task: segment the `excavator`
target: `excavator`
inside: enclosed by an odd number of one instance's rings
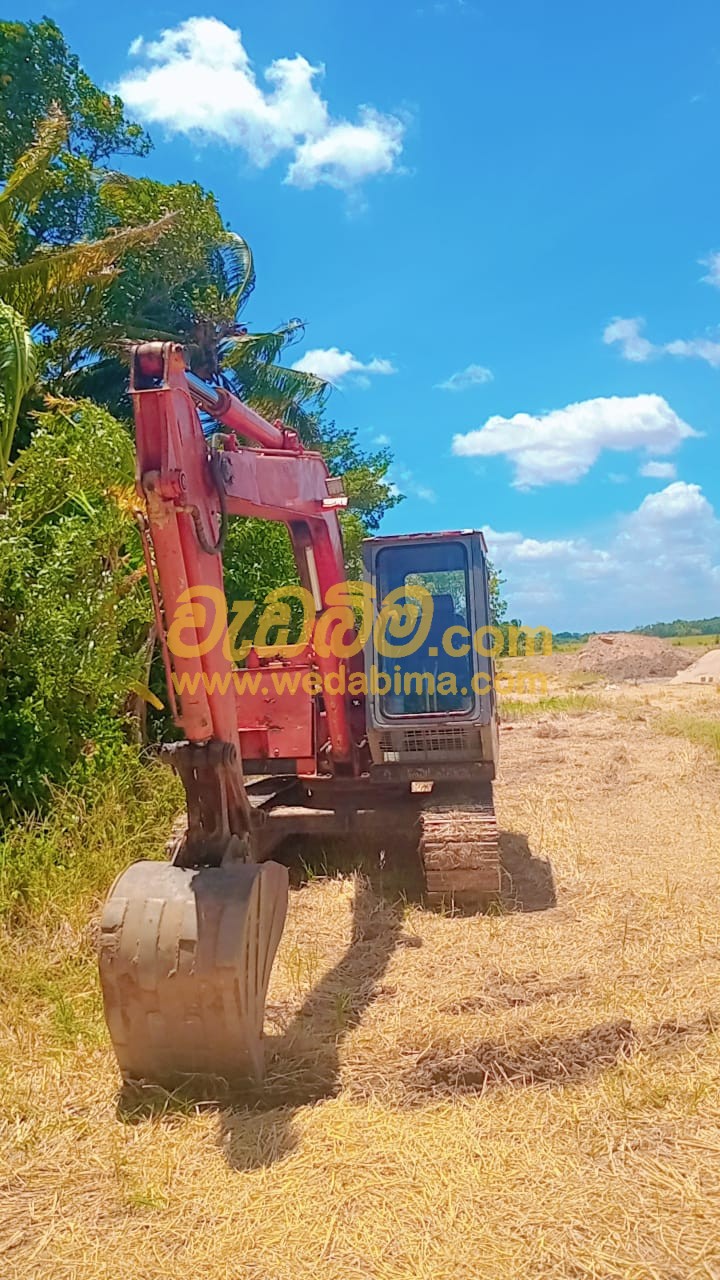
[[[363,580],[347,583],[339,513],[347,504],[341,479],[330,475],[323,457],[280,422],[269,422],[222,385],[204,383],[187,368],[183,348],[174,343],[144,343],[132,350],[130,386],[136,432],[138,516],[170,711],[178,734],[160,749],[185,786],[187,820],[166,861],[138,861],[119,875],[104,905],[99,934],[99,967],[107,1025],[123,1079],[173,1086],[193,1078],[220,1078],[233,1085],[263,1076],[265,996],[289,901],[289,873],[278,852],[295,838],[380,838],[389,848],[402,833],[423,878],[426,905],[464,912],[482,910],[500,891],[500,866],[492,790],[499,755],[487,554],[482,532],[472,530],[369,538],[363,542]],[[248,639],[254,602],[226,601],[222,555],[230,518],[239,516],[282,522],[288,530],[297,570],[297,584],[272,591],[257,632]]]

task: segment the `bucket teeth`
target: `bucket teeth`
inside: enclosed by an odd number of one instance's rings
[[[107,1024],[123,1078],[174,1086],[191,1076],[220,1077],[230,1083],[262,1078],[264,1008],[271,968],[284,925],[288,896],[288,872],[277,863],[239,864],[215,868],[189,869],[157,862],[137,862],[118,878],[105,904],[100,926],[99,967]]]

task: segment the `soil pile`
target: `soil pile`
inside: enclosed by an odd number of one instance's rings
[[[720,686],[720,649],[712,649],[683,670],[678,672],[674,678],[673,683],[687,683],[714,684]]]
[[[592,672],[603,676],[610,680],[630,680],[672,677],[692,663],[693,657],[687,650],[656,637],[624,633],[593,635],[577,656],[576,669]]]

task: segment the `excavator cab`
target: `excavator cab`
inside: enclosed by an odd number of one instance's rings
[[[487,548],[479,530],[367,539],[363,546],[365,576],[375,593],[376,613],[371,639],[366,649],[367,725],[374,777],[388,781],[415,780],[492,781],[496,770],[498,744],[493,652],[498,642],[490,618]]]

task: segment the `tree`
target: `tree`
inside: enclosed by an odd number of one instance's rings
[[[325,457],[330,473],[342,476],[349,503],[348,509],[340,514],[348,577],[359,578],[362,572],[361,544],[363,539],[377,530],[385,513],[403,500],[387,477],[393,457],[387,448],[366,451],[358,445],[356,430],[338,427],[334,421],[326,422],[321,418],[318,427],[319,443],[318,447]]]
[[[128,495],[133,470],[126,360],[130,340],[180,340],[196,373],[229,386],[268,418],[281,418],[326,456],[331,472],[344,476],[352,510],[342,514],[350,576],[358,576],[360,540],[400,498],[386,479],[391,455],[359,448],[356,433],[324,418],[326,385],[314,376],[283,366],[282,355],[304,330],[294,319],[266,332],[250,333],[242,318],[256,280],[248,243],[225,226],[213,195],[194,183],[165,184],[112,172],[106,165],[114,153],[145,154],[150,142],[125,116],[122,103],[91,84],[51,21],[0,26],[0,204],[0,464],[5,474],[0,545],[0,750],[7,780],[0,801],[25,806],[44,801],[52,782],[92,769],[125,740],[127,694],[147,672],[151,615],[145,573]],[[293,582],[295,569],[285,526],[239,519],[231,524],[225,558],[228,596],[262,602],[269,589]],[[41,407],[46,392],[55,393],[49,407]]]
[[[50,177],[42,196],[29,219],[28,231],[34,245],[67,245],[89,234],[88,221],[94,208],[96,169],[114,155],[146,156],[152,144],[140,125],[127,120],[121,100],[96,86],[68,48],[57,25],[45,17],[38,23],[2,22],[0,30],[0,181],[5,180],[20,156],[29,149],[42,122],[56,103],[69,124],[68,137],[53,159]]]
[[[63,246],[38,245],[29,230],[32,217],[45,195],[52,170],[52,162],[67,137],[68,122],[54,105],[27,150],[18,157],[0,192],[0,297],[3,309],[0,318],[0,476],[4,483],[20,423],[27,443],[31,425],[26,397],[34,396],[34,408],[38,408],[41,397],[34,388],[36,374],[45,387],[59,388],[77,361],[91,359],[106,292],[118,274],[119,264],[128,251],[148,242],[157,243],[172,223],[171,216],[90,241],[86,240]],[[28,329],[38,338],[33,344]]]
[[[251,334],[239,318],[255,286],[255,267],[248,242],[225,227],[214,196],[195,183],[165,184],[147,179],[130,179],[117,175],[102,185],[96,210],[94,234],[118,232],[175,214],[175,223],[160,245],[139,249],[124,261],[124,270],[109,290],[103,331],[104,359],[98,366],[84,370],[76,385],[106,397],[107,404],[118,408],[127,376],[121,357],[123,338],[181,341],[191,369],[206,380],[223,382],[266,417],[279,418],[310,440],[313,435],[313,420],[323,401],[327,385],[313,375],[284,367],[277,361],[282,351],[301,336],[304,326],[296,319],[265,333]]]
[[[101,313],[103,296],[115,277],[120,259],[131,249],[150,242],[156,243],[170,226],[169,216],[93,240],[60,247],[38,247],[27,228],[44,194],[53,158],[67,136],[68,124],[58,108],[52,108],[47,118],[39,125],[35,139],[10,170],[0,195],[0,297],[20,314],[29,327],[41,329],[46,364],[60,363],[61,369],[73,359],[73,353],[87,345],[86,337]]]
[[[57,402],[40,417],[30,445],[21,451],[14,466],[12,492],[3,517],[3,535],[0,539],[0,756],[3,761],[0,810],[9,806],[34,807],[47,797],[49,784],[98,767],[126,741],[122,710],[131,683],[140,675],[150,604],[138,536],[125,495],[132,481],[134,464],[132,443],[124,427],[105,412],[88,403]]]
[[[497,569],[493,562],[488,559],[487,562],[489,593],[490,613],[491,625],[500,626],[505,622],[507,611],[507,601],[503,598],[502,593],[506,580],[502,575],[502,571]]]

